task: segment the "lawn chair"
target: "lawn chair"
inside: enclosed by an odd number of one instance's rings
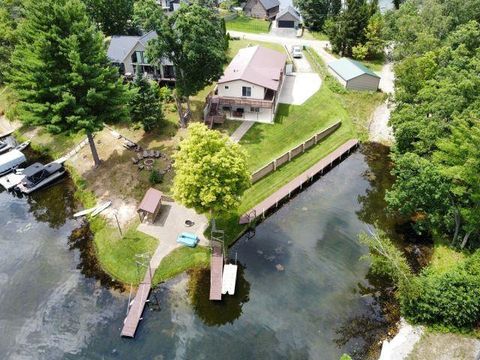
[[[150,150],[149,153],[149,157],[153,158],[154,156],[155,158],[155,151],[154,150]]]
[[[139,161],[140,160],[134,157],[131,158],[131,159],[133,163],[134,164],[138,164]]]
[[[155,158],[159,158],[161,154],[160,151],[156,150],[154,152],[154,156]]]
[[[147,150],[146,150],[144,151],[143,152],[143,158],[148,158],[149,156],[149,154]]]
[[[144,157],[142,153],[140,152],[141,153],[137,153],[137,156],[138,160],[142,160]]]
[[[142,164],[138,164],[138,168],[140,171],[144,169],[144,165]]]

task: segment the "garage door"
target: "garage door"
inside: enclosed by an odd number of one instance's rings
[[[294,21],[290,21],[280,20],[278,22],[278,27],[281,28],[294,28]]]

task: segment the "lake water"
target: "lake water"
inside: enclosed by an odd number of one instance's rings
[[[68,181],[61,186],[52,187],[29,198],[18,198],[7,192],[0,192],[0,359],[287,359],[337,359],[345,351],[357,353],[359,358],[367,358],[371,343],[377,342],[387,325],[376,299],[370,295],[367,262],[360,259],[367,251],[357,240],[358,234],[367,227],[361,219],[369,222],[384,211],[377,205],[382,201],[378,191],[372,188],[374,176],[367,177],[369,166],[364,154],[357,152],[295,198],[257,227],[255,238],[239,240],[230,252],[231,258],[237,258],[242,267],[235,295],[216,305],[206,300],[209,273],[197,272],[190,277],[184,275],[161,286],[152,294],[152,304],[146,311],[135,340],[123,339],[119,336],[128,300],[128,294],[109,290],[98,281],[84,275],[92,270],[85,244],[70,237],[71,232],[82,224],[71,219],[73,199]]]

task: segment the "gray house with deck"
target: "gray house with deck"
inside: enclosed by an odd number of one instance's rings
[[[157,37],[157,33],[152,31],[142,36],[112,36],[107,53],[108,57],[112,63],[118,67],[121,74],[127,77],[132,77],[138,72],[143,75],[154,80],[164,82],[175,82],[175,71],[172,62],[168,59],[164,58],[151,61],[146,56],[147,42]]]

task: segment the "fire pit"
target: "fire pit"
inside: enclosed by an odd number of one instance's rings
[[[148,158],[143,161],[145,166],[153,166],[154,162],[154,159]]]

